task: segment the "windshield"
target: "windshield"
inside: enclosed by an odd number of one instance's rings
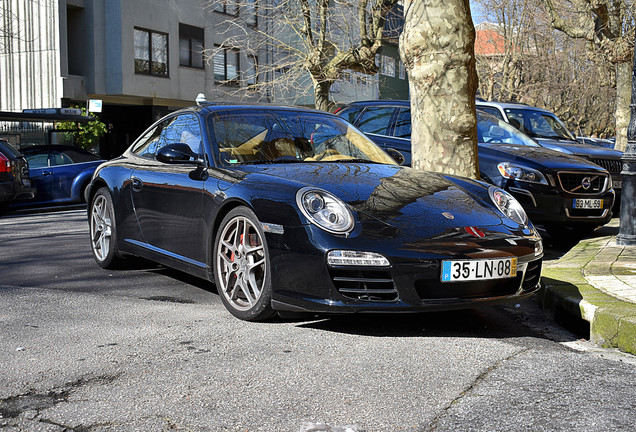
[[[264,109],[262,110],[242,110],[213,113],[207,119],[208,129],[219,150],[219,160],[226,165],[253,163],[288,163],[350,161],[360,161],[389,164],[395,164],[395,161],[371,141],[346,122],[336,117],[314,113]]]
[[[537,143],[514,127],[502,120],[489,114],[477,110],[477,121],[478,139],[480,143],[501,143],[517,145],[521,145],[539,147]]]
[[[565,126],[557,117],[550,113],[532,110],[528,110],[515,108],[507,108],[505,111],[509,119],[511,124],[531,137],[536,138],[546,138],[575,140],[574,136],[569,132]]]

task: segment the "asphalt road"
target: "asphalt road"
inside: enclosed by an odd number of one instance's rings
[[[633,356],[595,348],[545,319],[533,301],[503,307],[414,315],[362,315],[253,323],[241,322],[226,312],[212,284],[151,264],[116,271],[103,270],[94,263],[89,246],[85,211],[76,211],[0,217],[0,429],[10,431],[303,431],[509,431],[514,430],[631,431],[636,429],[636,362]]]

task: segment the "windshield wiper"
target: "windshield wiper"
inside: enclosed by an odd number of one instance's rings
[[[368,163],[377,164],[381,164],[383,163],[367,159],[359,158],[354,158],[350,159],[349,158],[345,159],[339,159],[328,162],[342,162],[351,163],[349,162],[358,163]]]
[[[281,159],[277,160],[262,160],[250,161],[240,162],[238,163],[244,165],[255,164],[279,164],[300,163],[305,163],[305,161],[301,159]]]

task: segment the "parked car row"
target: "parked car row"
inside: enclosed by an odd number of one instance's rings
[[[29,166],[38,201],[45,203],[87,200],[91,250],[99,267],[116,268],[132,255],[145,258],[214,282],[223,303],[230,313],[243,320],[265,320],[277,313],[411,312],[462,308],[523,298],[539,290],[544,242],[532,222],[543,224],[553,236],[577,236],[609,221],[615,194],[611,173],[594,161],[613,161],[613,154],[573,148],[571,143],[553,136],[532,117],[515,126],[515,113],[504,108],[505,119],[478,110],[479,160],[482,181],[411,169],[410,164],[411,119],[408,101],[356,102],[333,114],[303,108],[239,105],[205,104],[173,112],[150,126],[120,157],[107,162],[73,147],[51,146],[24,149],[20,161],[23,187],[29,186],[25,170]],[[535,134],[533,139],[519,131],[521,126]],[[550,126],[560,126],[544,116]]]
[[[578,143],[556,117],[547,111],[520,105],[494,103],[477,101],[478,153],[479,167],[482,180],[502,188],[512,194],[522,205],[532,221],[543,226],[553,239],[559,242],[573,241],[587,234],[610,220],[616,191],[620,189],[620,152]],[[338,110],[337,114],[352,123],[384,149],[393,148],[403,153],[408,165],[411,159],[411,122],[409,101],[381,100],[380,101],[358,102],[347,105]],[[522,134],[521,129],[527,131],[529,135]]]

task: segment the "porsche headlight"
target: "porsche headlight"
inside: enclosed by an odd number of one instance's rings
[[[489,190],[489,194],[492,200],[497,207],[504,215],[520,225],[526,226],[528,223],[528,219],[526,214],[520,203],[510,194],[502,189],[490,186]]]
[[[330,233],[343,234],[350,232],[354,224],[353,216],[345,204],[335,196],[328,192],[321,189],[307,187],[300,189],[297,193],[296,198],[298,206],[303,214],[314,224],[320,228]]]
[[[504,178],[548,185],[548,182],[543,174],[536,170],[520,165],[513,164],[508,162],[500,162],[497,167],[500,173]]]

